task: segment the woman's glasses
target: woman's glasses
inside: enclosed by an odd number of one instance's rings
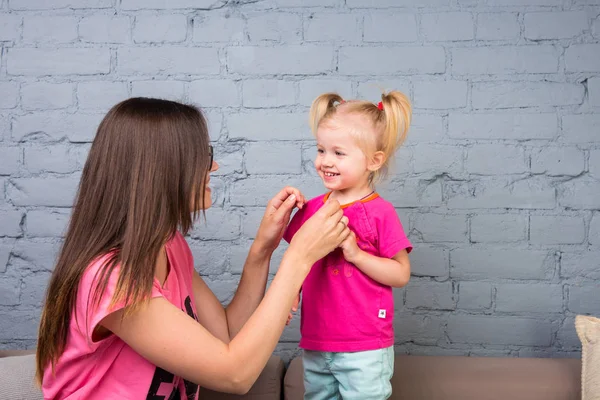
[[[212,168],[214,158],[213,147],[212,145],[209,145],[209,152],[210,160],[208,168],[209,172]]]

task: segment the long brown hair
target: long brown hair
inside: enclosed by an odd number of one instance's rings
[[[94,259],[109,254],[109,259],[100,269],[96,277],[98,283],[91,299],[93,304],[99,303],[114,267],[120,266],[113,302],[123,300],[130,311],[142,305],[151,293],[156,260],[163,245],[178,229],[184,234],[188,232],[204,203],[204,191],[207,173],[210,169],[209,140],[206,121],[200,110],[192,106],[164,100],[145,98],[131,98],[118,104],[111,109],[100,124],[84,167],[67,233],[48,287],[39,329],[36,363],[36,378],[41,384],[45,367],[53,367],[64,350],[81,279],[86,269]]]

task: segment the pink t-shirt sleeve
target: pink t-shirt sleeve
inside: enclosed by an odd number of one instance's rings
[[[382,209],[382,213],[379,218],[376,219],[376,223],[378,240],[378,249],[381,257],[388,258],[392,258],[402,250],[406,249],[409,254],[412,249],[412,245],[405,234],[402,224],[394,208],[391,204],[387,203]]]
[[[110,314],[126,307],[124,300],[112,304],[112,300],[116,289],[120,268],[118,264],[111,273],[106,287],[98,304],[93,304],[93,297],[96,289],[99,284],[99,272],[107,260],[107,256],[101,259],[93,263],[85,272],[80,283],[79,289],[77,310],[83,311],[78,315],[86,322],[78,321],[79,326],[85,326],[85,335],[89,343],[92,343],[92,334],[94,330],[103,319]],[[150,298],[163,297],[156,281],[154,281]]]

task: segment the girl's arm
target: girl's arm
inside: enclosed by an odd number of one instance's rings
[[[187,380],[215,390],[236,393],[244,393],[248,391],[263,369],[276,346],[285,326],[290,308],[312,264],[341,244],[348,234],[347,220],[336,201],[327,204],[311,217],[298,232],[284,256],[279,269],[265,297],[235,337],[228,344],[218,339],[200,324],[163,298],[153,298],[146,306],[135,312],[126,315],[123,309],[113,312],[103,319],[100,324],[122,339],[137,352],[155,365]],[[200,307],[216,307],[209,303]]]
[[[352,263],[364,273],[374,280],[382,284],[397,288],[405,286],[408,282],[411,274],[409,257],[406,250],[402,250],[390,259],[372,255],[364,251],[357,246],[355,233],[351,232],[347,239],[343,242],[341,246],[346,260]]]

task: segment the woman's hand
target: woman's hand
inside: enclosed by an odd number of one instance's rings
[[[269,201],[257,233],[255,243],[263,250],[269,252],[273,252],[279,244],[282,238],[290,219],[291,213],[295,207],[302,208],[306,202],[305,198],[298,189],[291,187],[285,187],[273,198]]]
[[[299,256],[303,257],[311,266],[317,261],[322,258],[341,245],[351,232],[347,226],[348,222],[348,218],[344,216],[338,200],[328,200],[326,204],[322,207],[312,216],[308,219],[296,233],[293,238],[287,252],[293,252]]]

